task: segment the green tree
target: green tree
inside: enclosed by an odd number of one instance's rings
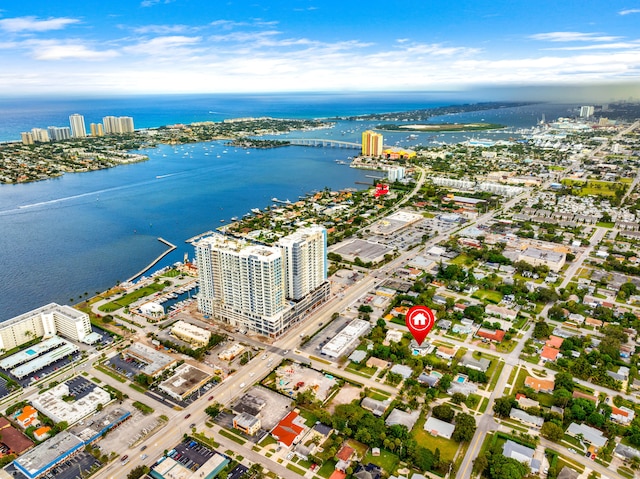
[[[522,463],[514,459],[505,457],[501,454],[492,454],[489,466],[489,475],[491,479],[521,479],[529,473],[529,467]]]
[[[149,467],[145,465],[140,465],[130,471],[127,475],[127,479],[138,479],[142,477],[150,471]]]
[[[220,413],[222,409],[222,405],[220,403],[216,402],[206,408],[205,409],[205,413],[211,417],[213,419]]]
[[[564,436],[564,432],[562,428],[556,424],[548,421],[543,424],[541,428],[540,433],[545,438],[555,442],[559,442]]]
[[[455,416],[455,427],[454,431],[452,435],[452,439],[457,442],[469,442],[473,437],[476,430],[476,422],[474,416],[464,413],[460,413]]]
[[[541,320],[536,322],[534,328],[533,333],[533,337],[537,339],[548,338],[551,333],[552,333],[552,329],[545,321]]]
[[[445,404],[440,405],[436,406],[432,409],[432,413],[434,417],[443,421],[450,422],[453,420],[455,413],[449,405]]]
[[[505,396],[495,400],[493,407],[495,414],[500,417],[509,417],[511,409],[517,406],[517,402],[513,396]]]

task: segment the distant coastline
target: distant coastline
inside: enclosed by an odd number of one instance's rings
[[[506,128],[506,125],[490,123],[460,123],[420,124],[389,124],[381,125],[375,128],[376,130],[387,131],[427,132],[454,132],[473,131],[494,130]]]

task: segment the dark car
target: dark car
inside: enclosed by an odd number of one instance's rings
[[[214,396],[211,396],[207,399],[210,401],[214,399]]]
[[[121,461],[124,462],[128,459],[128,455],[125,455],[121,457]]]
[[[143,445],[140,450],[142,451],[146,450],[148,446],[147,445]]]
[[[185,417],[185,419],[188,419],[191,415],[192,414],[187,414]]]

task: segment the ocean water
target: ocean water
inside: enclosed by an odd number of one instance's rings
[[[355,182],[371,181],[366,172],[335,163],[357,153],[353,150],[330,148],[291,147],[262,150],[235,149],[219,141],[174,147],[165,145],[145,151],[150,161],[87,173],[67,174],[59,178],[21,185],[0,185],[0,322],[49,302],[76,303],[79,298],[92,295],[134,275],[167,248],[156,239],[162,237],[179,248],[164,258],[157,267],[181,261],[185,253],[193,257],[193,248],[184,241],[193,236],[215,228],[231,218],[272,204],[271,197],[295,201],[298,197],[323,188],[363,187]],[[137,128],[246,116],[264,116],[308,118],[407,110],[452,104],[457,102],[426,94],[343,95],[184,96],[120,98],[96,100],[0,100],[0,140],[16,140],[20,132],[35,127],[64,126],[70,113],[84,113],[86,123],[94,122],[109,114],[133,116]],[[548,117],[566,114],[568,106],[535,105],[527,107],[451,115],[439,121],[492,121],[519,127],[532,126],[544,111]],[[375,122],[341,122],[331,129],[292,133],[290,137],[323,138],[358,141],[363,130],[375,126]],[[385,143],[407,146],[434,140],[427,133],[410,140],[404,132],[386,135]],[[437,141],[463,141],[461,134],[438,135]],[[499,137],[500,133],[482,133],[483,137]]]

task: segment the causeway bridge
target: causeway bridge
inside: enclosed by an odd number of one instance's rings
[[[291,145],[302,146],[327,147],[332,147],[352,149],[361,149],[362,145],[359,143],[343,141],[332,140],[324,139],[292,139],[288,140]]]

